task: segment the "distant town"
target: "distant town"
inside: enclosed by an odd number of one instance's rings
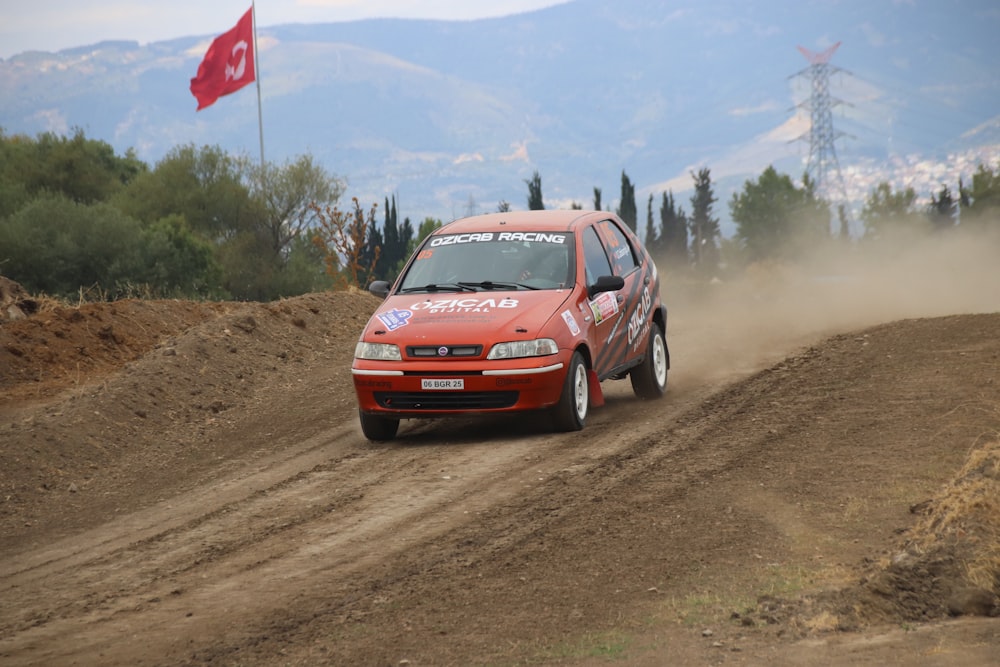
[[[944,185],[957,199],[960,179],[967,187],[980,164],[995,168],[1000,164],[1000,144],[992,144],[949,154],[944,162],[937,158],[928,158],[917,154],[893,156],[887,162],[866,158],[841,167],[847,198],[854,205],[860,206],[879,182],[888,181],[894,190],[912,188],[921,204],[930,204],[931,195],[938,194]]]

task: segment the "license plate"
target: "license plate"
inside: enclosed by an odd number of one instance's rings
[[[424,390],[460,390],[464,389],[464,379],[460,378],[455,379],[421,379],[421,388]]]

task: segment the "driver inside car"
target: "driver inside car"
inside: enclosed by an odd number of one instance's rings
[[[554,285],[564,285],[567,279],[568,267],[567,247],[561,245],[543,244],[538,249],[531,252],[519,275],[520,282],[530,279],[536,279],[548,282]]]

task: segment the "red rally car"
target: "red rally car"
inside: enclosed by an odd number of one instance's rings
[[[635,395],[643,399],[660,398],[666,391],[669,354],[665,338],[667,312],[660,300],[657,267],[634,233],[614,214],[599,211],[549,210],[489,214],[456,220],[434,231],[415,251],[394,284],[375,280],[368,290],[385,299],[360,336],[352,368],[362,430],[371,441],[394,439],[401,419],[544,410],[551,414],[556,429],[570,431],[583,429],[589,407],[603,405],[602,380],[630,378]]]

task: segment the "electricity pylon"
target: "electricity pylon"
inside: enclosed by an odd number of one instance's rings
[[[809,133],[799,136],[799,140],[808,138],[810,151],[805,170],[816,186],[817,193],[836,206],[843,205],[846,213],[848,201],[846,190],[835,148],[835,140],[845,134],[834,130],[831,108],[844,102],[831,96],[829,90],[829,78],[831,73],[845,71],[829,64],[830,59],[841,43],[839,42],[819,53],[814,53],[801,46],[796,47],[811,64],[794,76],[808,76],[811,87],[810,97],[796,106],[810,110],[811,123]]]

